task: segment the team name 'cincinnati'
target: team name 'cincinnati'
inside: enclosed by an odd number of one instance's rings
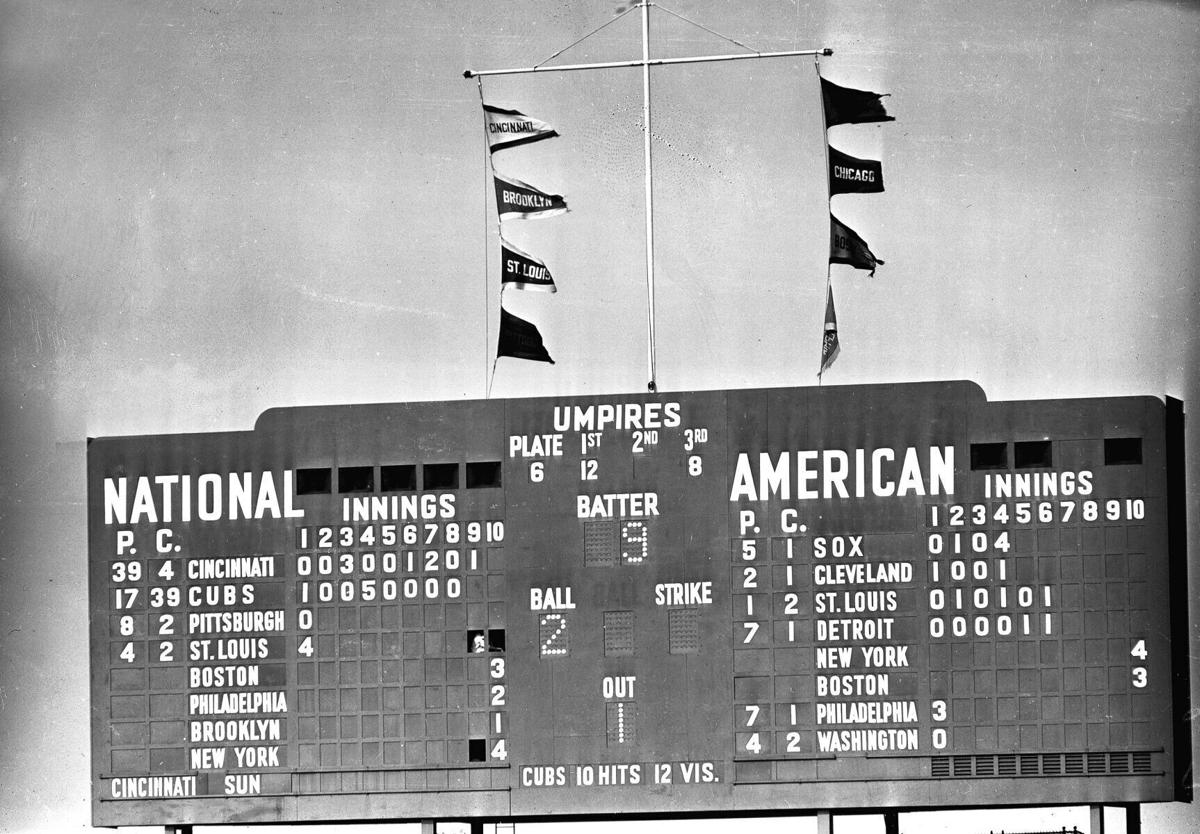
[[[511,122],[493,122],[489,124],[489,132],[494,133],[515,133],[532,132],[536,130],[536,127],[532,121],[515,121]]]

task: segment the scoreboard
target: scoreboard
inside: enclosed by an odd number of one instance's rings
[[[490,819],[1190,800],[1182,404],[1148,397],[991,403],[973,382],[278,408],[262,414],[253,431],[92,439],[88,448],[93,822],[100,826],[479,817]]]

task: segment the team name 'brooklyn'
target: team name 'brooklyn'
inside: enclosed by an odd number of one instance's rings
[[[785,451],[773,456],[766,452],[759,453],[756,458],[746,453],[738,453],[729,501],[747,500],[760,501],[776,498],[783,500],[798,499],[862,498],[867,496],[884,497],[922,496],[954,493],[954,446],[928,447],[925,456],[915,446],[899,450],[889,448],[842,450],[813,450]]]
[[[534,208],[550,207],[554,206],[554,201],[542,194],[535,194],[516,192],[504,190],[503,195],[505,205]]]

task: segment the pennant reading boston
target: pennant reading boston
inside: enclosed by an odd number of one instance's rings
[[[729,500],[765,501],[769,499],[792,500],[845,498],[925,496],[954,493],[954,446],[928,447],[924,455],[918,447],[840,450],[836,449],[785,451],[773,456],[767,452],[758,453],[757,459],[744,452],[738,454]]]
[[[864,240],[852,229],[844,224],[831,214],[831,232],[830,263],[846,264],[858,269],[869,270],[869,275],[874,276],[876,266],[885,264],[873,254]]]

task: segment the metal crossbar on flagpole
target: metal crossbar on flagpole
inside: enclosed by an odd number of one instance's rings
[[[741,53],[670,58],[651,58],[649,52],[649,10],[653,3],[643,0],[632,7],[641,9],[642,59],[580,64],[547,65],[543,64],[526,67],[485,70],[466,69],[463,74],[468,79],[490,76],[638,67],[642,67],[644,143],[646,242],[647,327],[648,331],[647,359],[649,380],[648,391],[657,391],[655,334],[654,254],[651,125],[650,67],[694,63],[708,63],[767,58],[832,55],[834,50],[827,48],[820,49]]]

